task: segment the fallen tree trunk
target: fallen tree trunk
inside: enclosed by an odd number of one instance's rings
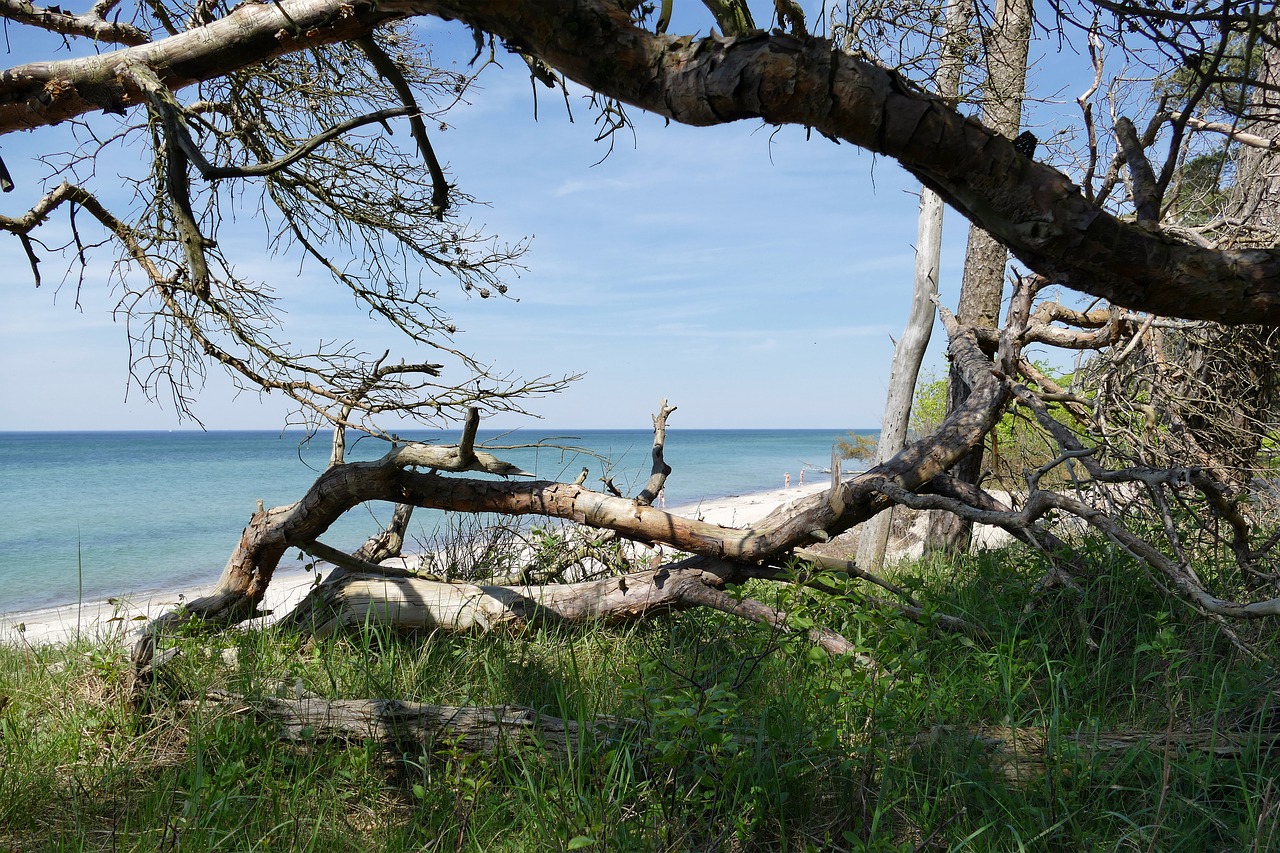
[[[533,744],[560,756],[570,754],[583,740],[598,741],[613,739],[634,721],[600,715],[587,725],[538,712],[528,707],[513,705],[485,706],[456,706],[424,704],[390,699],[327,699],[311,696],[294,699],[251,697],[215,690],[197,704],[221,706],[235,713],[247,712],[277,724],[280,738],[299,742],[377,740],[400,752],[424,750],[427,754],[443,749],[489,754],[501,749]]]
[[[688,608],[685,591],[690,584],[720,586],[736,572],[727,564],[716,565],[706,559],[695,559],[659,569],[580,583],[533,586],[501,586],[371,574],[337,573],[314,589],[284,621],[285,627],[325,638],[341,629],[369,624],[391,625],[405,631],[440,631],[462,633],[551,622],[632,621],[661,611]]]
[[[1268,756],[1280,742],[1280,731],[1229,732],[1213,729],[1148,731],[1132,730],[1067,732],[1053,736],[1046,728],[987,726],[974,729],[958,729],[947,726],[938,726],[913,738],[908,744],[908,751],[918,751],[939,746],[969,752],[1007,782],[1019,786],[1034,784],[1049,772],[1077,760],[1109,766],[1118,763],[1122,755],[1134,750],[1176,755],[1199,753],[1215,759],[1235,758],[1256,751]]]
[[[535,596],[517,586],[459,590],[452,585],[420,587],[421,581],[347,580],[352,586],[348,604],[335,597],[329,616],[311,620],[317,626],[369,619],[373,607],[380,618],[418,628],[458,621],[484,623],[542,617],[560,607],[574,612],[573,621],[632,618],[637,606],[644,613],[718,601],[726,610],[727,602],[702,591],[743,579],[732,567],[759,565],[843,531],[887,508],[891,503],[878,486],[886,482],[909,492],[923,487],[976,445],[997,422],[1009,393],[999,371],[1011,372],[1030,302],[1028,290],[1012,305],[995,372],[971,330],[962,328],[948,311],[940,311],[950,336],[950,355],[975,390],[965,404],[946,419],[935,433],[848,482],[833,482],[830,490],[783,506],[751,528],[737,529],[686,518],[632,499],[594,492],[577,483],[492,481],[448,476],[439,472],[482,471],[508,476],[525,473],[472,446],[478,418],[470,418],[459,445],[446,447],[413,444],[394,448],[377,461],[330,465],[297,504],[255,512],[214,591],[147,625],[133,649],[135,672],[144,672],[155,652],[155,636],[193,618],[232,624],[255,614],[280,559],[290,546],[314,551],[320,537],[343,513],[368,500],[462,512],[544,516],[569,520],[647,544],[662,544],[718,563],[707,584],[702,567],[687,575],[682,564],[627,575],[586,588],[540,586]],[[756,620],[785,625],[784,616],[755,603],[735,610]],[[814,639],[834,653],[846,651],[849,645],[837,635],[818,635]],[[659,457],[655,456],[655,471],[665,477]]]
[[[501,627],[517,628],[540,623],[626,622],[693,607],[708,607],[769,626],[782,633],[792,632],[784,612],[747,598],[733,596],[723,591],[724,584],[744,576],[734,564],[703,558],[694,558],[653,570],[579,583],[532,586],[497,586],[378,574],[336,573],[314,589],[284,621],[284,627],[324,638],[342,629],[372,624],[389,625],[403,631],[481,632]],[[837,632],[815,627],[805,633],[811,641],[831,654],[853,654],[860,662],[879,671],[879,667]]]

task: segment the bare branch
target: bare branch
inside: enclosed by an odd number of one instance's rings
[[[411,578],[420,576],[418,573],[394,566],[384,566],[358,556],[348,554],[318,541],[298,543],[299,550],[339,567],[348,572],[378,576]],[[332,573],[326,582],[335,582]]]
[[[152,39],[147,32],[127,23],[109,22],[104,19],[105,14],[117,4],[118,0],[96,3],[89,13],[74,15],[55,6],[47,7],[36,6],[28,0],[0,0],[0,17],[60,34],[85,37],[100,42],[137,46],[149,43]]]
[[[1273,151],[1280,150],[1280,140],[1261,136],[1241,130],[1234,125],[1206,120],[1178,113],[1171,113],[1175,119],[1184,120],[1186,125],[1194,129],[1218,133],[1226,136],[1232,140],[1251,147]]]
[[[271,175],[288,167],[315,151],[319,147],[351,131],[368,125],[385,123],[388,119],[412,114],[410,107],[399,107],[376,111],[341,122],[308,139],[285,154],[270,161],[250,166],[218,166],[211,163],[182,126],[178,125],[179,141],[191,162],[205,179],[240,178]]]
[[[1160,209],[1155,176],[1144,153],[1135,128],[1131,120],[1121,115],[1115,122],[1116,134],[1121,147],[1131,180],[1130,185],[1138,223],[1154,224],[1159,220]]]
[[[356,40],[357,44],[370,60],[374,67],[394,88],[405,107],[409,118],[411,131],[431,175],[433,186],[432,202],[438,219],[442,219],[449,206],[449,187],[428,136],[416,99],[403,74],[395,63],[376,42],[373,36],[369,35]]]
[[[474,406],[468,408],[460,440],[457,446],[457,454],[458,464],[469,465],[476,461],[477,457],[474,448],[474,443],[480,420],[479,410]]]
[[[664,397],[660,403],[659,412],[653,416],[653,428],[654,436],[651,454],[652,464],[650,477],[636,499],[639,504],[651,505],[663,487],[667,478],[672,472],[671,467],[665,462],[664,453],[666,422],[669,415],[676,411],[677,407],[667,405],[667,401]]]

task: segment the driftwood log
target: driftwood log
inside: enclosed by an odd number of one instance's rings
[[[730,562],[693,558],[657,569],[578,583],[535,586],[502,586],[366,574],[344,575],[316,587],[285,620],[285,626],[322,638],[342,629],[371,624],[395,626],[396,630],[462,632],[485,631],[500,627],[517,628],[540,623],[626,622],[668,611],[707,607],[770,626],[781,632],[790,632],[785,613],[761,603],[727,593],[720,588],[739,573]],[[875,665],[838,633],[818,627],[804,632],[812,642],[832,654],[852,654],[865,665]]]
[[[1137,749],[1157,754],[1164,760],[1187,754],[1202,754],[1219,759],[1234,758],[1256,749],[1270,755],[1280,744],[1280,731],[1231,732],[1212,729],[1185,731],[1172,729],[1161,731],[1121,730],[1064,732],[1052,737],[1044,728],[996,726],[964,729],[947,726],[937,726],[912,738],[907,745],[908,752],[919,752],[934,748],[964,751],[1012,785],[1029,785],[1043,778],[1056,765],[1078,761],[1109,767],[1123,755]]]
[[[299,698],[249,697],[222,691],[211,691],[200,701],[187,704],[218,708],[231,713],[248,713],[277,725],[280,738],[296,742],[376,740],[400,753],[411,749],[429,754],[447,749],[473,753],[492,753],[504,748],[533,745],[562,756],[577,748],[583,739],[595,742],[612,739],[634,722],[607,716],[596,717],[589,726],[516,705],[458,706],[424,704],[390,699],[327,699],[310,695]]]

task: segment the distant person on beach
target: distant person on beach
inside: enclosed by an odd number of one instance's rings
[[[789,472],[784,472],[784,488],[788,490],[791,486],[791,478]]]

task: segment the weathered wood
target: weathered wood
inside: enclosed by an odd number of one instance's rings
[[[833,484],[833,494],[820,493],[782,507],[752,528],[736,529],[682,517],[634,500],[593,492],[576,483],[484,481],[447,476],[434,469],[524,473],[480,450],[467,454],[457,447],[410,445],[394,448],[379,460],[332,466],[320,475],[304,497],[293,505],[255,512],[214,591],[151,623],[134,645],[134,665],[141,671],[154,651],[154,636],[194,617],[232,623],[253,615],[284,552],[290,547],[310,547],[345,511],[371,500],[473,513],[491,512],[512,516],[533,514],[570,520],[645,543],[661,543],[711,561],[720,586],[733,578],[732,566],[760,563],[861,522],[891,505],[879,486],[884,480],[913,491],[941,473],[994,427],[1008,394],[970,330],[962,329],[948,312],[942,311],[953,359],[971,379],[975,390],[963,408],[953,413],[928,440],[917,443],[849,482]],[[548,587],[534,596],[507,587],[481,593],[451,585],[411,591],[407,601],[386,597],[361,582],[348,581],[356,610],[339,607],[338,612],[367,614],[381,600],[392,625],[406,619],[405,627],[430,627],[426,621],[470,630],[501,621],[586,609],[576,619],[626,619],[637,608],[646,613],[657,607],[689,606],[668,581],[684,577],[673,567],[602,582],[589,596]],[[1000,366],[1012,372],[1018,317],[1002,345]],[[613,595],[606,584],[635,585],[646,595]],[[411,596],[428,595],[430,607],[416,608]],[[330,618],[306,616],[317,629]]]
[[[289,627],[303,629],[318,636],[326,636],[344,627],[354,627],[369,623],[393,626],[400,630],[461,632],[490,630],[502,626],[515,628],[536,622],[574,623],[592,621],[621,622],[641,618],[657,610],[683,609],[702,602],[687,601],[685,589],[690,585],[721,586],[735,573],[730,564],[698,558],[658,569],[580,583],[531,586],[503,586],[354,574],[317,586],[284,622]]]
[[[637,722],[608,716],[596,716],[588,725],[545,714],[520,705],[474,706],[431,705],[392,699],[328,699],[312,696],[293,699],[248,696],[213,690],[199,704],[220,706],[234,712],[248,712],[277,724],[281,738],[300,742],[376,740],[390,745],[400,752],[411,746],[429,753],[441,750],[488,753],[519,746],[533,745],[562,756],[577,748],[583,740],[598,741],[610,740]]]
[[[391,520],[384,529],[367,540],[354,554],[356,558],[374,563],[378,563],[389,558],[399,556],[402,550],[405,536],[414,508],[411,504],[396,504]]]
[[[1280,731],[1236,732],[1212,730],[1180,731],[1073,731],[1052,736],[1046,729],[1035,727],[987,726],[961,729],[948,726],[938,726],[913,738],[908,744],[909,752],[940,746],[968,751],[998,775],[1013,785],[1028,785],[1042,779],[1052,766],[1077,760],[1109,766],[1119,760],[1121,754],[1133,750],[1175,754],[1202,753],[1218,759],[1235,758],[1256,749],[1270,754],[1280,743]]]
[[[926,188],[921,189],[912,302],[906,327],[895,347],[876,459],[877,463],[887,461],[905,446],[919,372],[931,336],[935,313],[934,301],[937,297],[943,218],[943,201],[937,194]],[[868,571],[878,571],[883,565],[893,517],[892,508],[865,521],[859,530],[857,562]]]
[[[654,438],[651,453],[651,472],[646,484],[635,500],[642,504],[652,505],[664,487],[667,478],[673,471],[665,461],[664,454],[667,421],[670,415],[676,411],[677,407],[669,406],[667,399],[663,398],[660,403],[659,412],[653,416],[653,428]]]

